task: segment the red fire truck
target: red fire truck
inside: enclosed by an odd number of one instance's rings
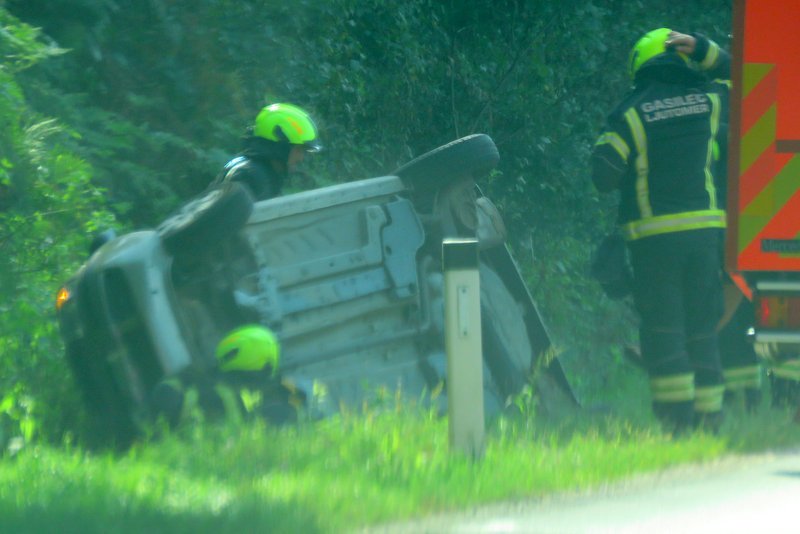
[[[757,317],[751,334],[760,355],[771,357],[800,355],[800,0],[735,0],[731,106],[729,149],[728,225],[726,266],[739,287],[754,303]]]

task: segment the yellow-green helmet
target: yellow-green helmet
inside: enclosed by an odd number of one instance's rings
[[[274,375],[279,367],[280,350],[279,343],[273,332],[261,325],[247,325],[238,328],[229,333],[221,340],[216,349],[216,357],[221,371],[255,371],[263,369],[269,365]]]
[[[670,28],[658,28],[647,33],[638,40],[630,52],[629,63],[629,72],[631,79],[634,79],[637,72],[649,61],[667,52],[668,50],[666,44],[672,31]],[[688,64],[689,59],[684,53],[676,53]]]
[[[317,128],[309,114],[301,108],[291,104],[278,103],[264,107],[256,117],[253,134],[273,142],[304,146],[308,152],[317,152],[322,148],[319,142]]]

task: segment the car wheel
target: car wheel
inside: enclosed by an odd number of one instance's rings
[[[509,292],[499,275],[483,262],[480,267],[482,339],[483,357],[499,397],[505,402],[511,397],[519,393],[527,382],[531,371],[533,351],[527,330],[522,308]]]
[[[190,254],[220,242],[237,232],[247,221],[253,209],[253,199],[246,187],[236,182],[228,182],[189,202],[167,219],[157,228],[166,250],[172,255]]]
[[[464,178],[473,178],[489,172],[496,166],[499,160],[499,154],[496,146],[491,138],[484,134],[475,134],[458,139],[422,155],[414,159],[395,170],[393,174],[400,177],[406,185],[416,192],[431,192]]]

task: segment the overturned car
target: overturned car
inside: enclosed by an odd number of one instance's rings
[[[245,188],[235,182],[206,193],[187,204],[156,229],[135,232],[112,239],[98,248],[60,292],[58,318],[69,364],[90,411],[113,436],[130,437],[149,419],[147,397],[159,381],[189,366],[214,366],[214,346],[230,330],[245,323],[261,323],[276,332],[282,344],[281,372],[314,398],[314,384],[324,385],[326,410],[360,403],[380,388],[391,388],[421,399],[445,380],[441,246],[444,237],[473,236],[479,241],[485,403],[487,413],[498,413],[535,375],[541,408],[576,402],[557,359],[548,358],[549,335],[505,242],[505,229],[497,209],[478,189],[474,180],[490,172],[500,158],[490,137],[478,133],[452,142],[413,160],[389,175],[322,188],[254,203]]]

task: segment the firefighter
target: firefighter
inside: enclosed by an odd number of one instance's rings
[[[740,396],[746,410],[752,412],[758,407],[761,401],[762,368],[752,342],[747,339],[747,331],[754,323],[755,316],[753,304],[744,297],[730,279],[726,279],[722,289],[725,295],[726,316],[722,319],[718,327],[719,337],[719,346],[725,386],[725,396],[726,404],[734,404]]]
[[[747,331],[753,325],[755,317],[753,305],[743,294],[728,275],[723,274],[723,316],[717,328],[721,361],[725,385],[725,402],[726,406],[742,402],[746,411],[753,412],[761,402],[762,367],[753,345],[747,337]],[[715,177],[720,199],[727,199],[727,143],[718,143],[719,150],[715,151],[716,168]],[[727,139],[728,125],[722,121],[718,137]],[[724,250],[720,249],[720,257],[724,259]],[[727,106],[727,102],[722,100],[723,106]]]
[[[699,34],[684,34],[661,28],[647,33],[636,42],[629,56],[629,73],[635,86],[610,115],[592,153],[592,179],[599,192],[620,191],[619,222],[629,250],[634,276],[634,300],[640,319],[640,350],[649,375],[653,411],[665,428],[678,434],[699,425],[715,430],[721,422],[724,388],[716,330],[722,311],[721,262],[719,253],[725,220],[724,201],[718,197],[713,178],[713,153],[725,139],[717,136],[726,111],[721,101],[727,99],[728,84],[714,82],[715,77],[729,78],[730,58],[716,43]]]
[[[287,177],[304,158],[306,153],[315,153],[321,150],[317,128],[309,113],[293,104],[279,103],[264,107],[258,114],[252,127],[248,129],[240,153],[226,164],[212,186],[228,181],[239,181],[246,185],[256,200],[266,200],[280,195]]]
[[[794,422],[800,423],[800,357],[795,356],[788,358],[769,362],[769,370],[771,397],[771,406],[783,409],[789,408],[794,410]]]
[[[215,351],[217,366],[211,369],[199,369],[191,366],[177,375],[164,380],[156,386],[149,400],[153,419],[164,418],[170,427],[175,427],[183,421],[196,417],[212,420],[225,418],[238,421],[251,417],[260,417],[274,424],[283,424],[297,420],[297,410],[305,403],[305,395],[289,381],[279,376],[280,347],[277,338],[270,330],[259,325],[246,325],[233,330],[220,341]]]

